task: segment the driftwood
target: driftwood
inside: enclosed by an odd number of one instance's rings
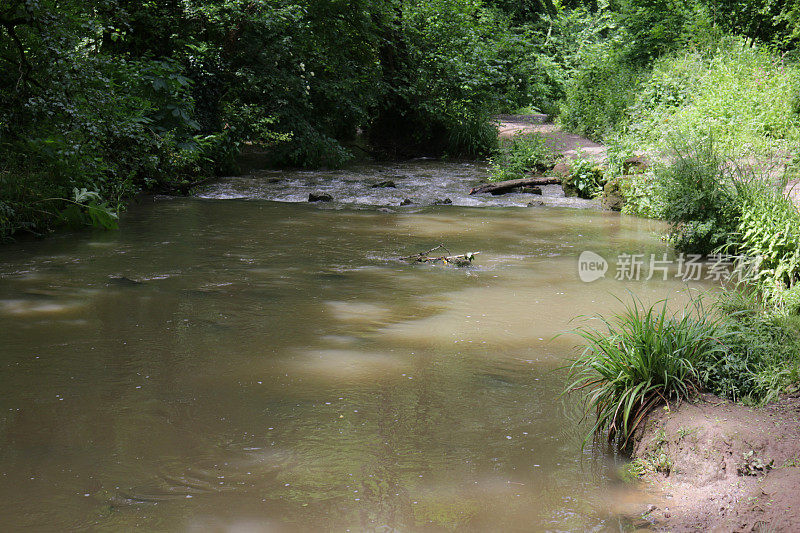
[[[457,266],[466,266],[470,264],[474,258],[474,256],[481,252],[474,252],[458,255],[453,255],[442,243],[436,247],[424,252],[419,253],[411,256],[401,257],[398,259],[405,261],[409,261],[425,263],[430,263],[441,262],[444,264],[453,264]],[[443,250],[451,255],[434,256],[430,256],[431,253],[438,250]]]
[[[486,193],[497,194],[504,194],[512,189],[524,186],[549,185],[556,184],[561,184],[561,178],[553,177],[531,177],[486,184],[474,188],[470,191],[469,195]]]

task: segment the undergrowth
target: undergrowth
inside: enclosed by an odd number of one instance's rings
[[[734,290],[722,294],[713,305],[706,306],[702,297],[675,312],[670,312],[666,299],[648,307],[636,298],[628,304],[625,311],[610,318],[597,317],[601,326],[597,328],[587,324],[576,330],[586,345],[570,367],[571,382],[566,391],[584,393],[588,408],[597,415],[591,432],[607,434],[609,441],[616,441],[624,447],[648,412],[661,403],[677,402],[705,391],[736,401],[757,405],[773,400],[796,383],[800,377],[800,317],[777,312],[761,304],[756,293]]]
[[[494,155],[490,160],[490,175],[488,179],[495,182],[521,178],[531,173],[543,173],[551,169],[555,165],[556,153],[547,143],[544,137],[538,134],[518,132],[509,139],[503,139]]]

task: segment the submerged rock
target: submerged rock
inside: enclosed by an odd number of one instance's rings
[[[310,202],[329,202],[333,200],[332,196],[329,194],[316,192],[318,193],[310,193],[308,200]]]
[[[372,188],[396,188],[396,185],[394,181],[390,180],[386,180],[372,185]]]
[[[407,197],[406,199],[402,200],[399,205],[402,206],[413,205],[416,203]]]
[[[450,198],[447,198],[443,199],[437,199],[432,202],[432,205],[447,205],[452,204],[452,200]]]

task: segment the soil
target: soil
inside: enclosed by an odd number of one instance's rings
[[[572,159],[579,157],[596,160],[604,160],[606,155],[606,147],[580,135],[565,132],[558,126],[548,121],[548,116],[541,114],[531,115],[500,115],[495,117],[499,123],[499,137],[504,138],[510,137],[519,132],[532,133],[537,133],[543,136],[552,149],[567,158]]]
[[[800,530],[800,394],[794,394],[762,408],[754,408],[732,403],[711,395],[704,395],[693,403],[685,402],[670,410],[663,408],[650,413],[634,447],[634,455],[648,470],[644,477],[648,490],[652,490],[655,505],[644,515],[655,530],[676,532],[691,531],[739,532],[760,531],[795,532]]]

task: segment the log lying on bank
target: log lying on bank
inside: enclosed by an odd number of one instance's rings
[[[473,260],[475,255],[479,254],[481,252],[474,252],[458,255],[453,255],[444,245],[440,245],[430,250],[406,257],[400,257],[399,260],[426,263],[431,263],[440,262],[444,264],[452,264],[458,266],[468,266]],[[434,256],[429,255],[436,250],[443,250],[452,255]]]
[[[486,184],[474,188],[470,191],[469,195],[487,193],[496,194],[503,194],[513,189],[524,186],[531,186],[546,185],[561,184],[561,178],[553,177],[531,177]]]

